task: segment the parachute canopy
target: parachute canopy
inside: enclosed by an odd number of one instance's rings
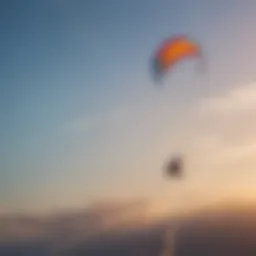
[[[175,64],[184,59],[186,59],[190,57],[201,57],[201,49],[199,45],[184,35],[179,35],[177,36],[173,36],[165,40],[158,48],[154,55],[153,60],[153,71],[155,75],[157,78],[161,78],[166,72],[172,69],[175,65]]]

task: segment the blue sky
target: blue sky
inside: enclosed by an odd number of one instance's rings
[[[254,29],[256,4],[251,1],[217,1],[196,0],[186,1],[148,0],[68,1],[64,0],[30,1],[1,1],[1,71],[0,82],[2,127],[1,131],[0,206],[13,209],[43,209],[55,207],[81,206],[103,197],[119,197],[154,196],[167,193],[168,185],[162,180],[161,167],[165,158],[176,150],[198,152],[193,149],[191,142],[188,147],[185,141],[194,139],[201,135],[227,138],[229,134],[223,135],[225,130],[230,130],[230,122],[224,127],[217,127],[222,117],[215,120],[216,129],[209,125],[209,114],[195,117],[192,110],[205,101],[212,102],[211,98],[227,94],[238,87],[256,82],[255,67],[256,58]],[[195,71],[193,62],[182,63],[166,80],[164,90],[155,89],[149,73],[149,59],[158,44],[165,38],[176,33],[186,33],[196,38],[202,45],[207,56],[208,66],[207,74],[200,76]],[[197,153],[197,165],[189,167],[195,175],[169,193],[177,195],[187,187],[212,183],[210,163],[206,163],[208,180],[199,172],[200,157]]]

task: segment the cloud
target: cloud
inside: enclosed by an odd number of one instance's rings
[[[254,114],[256,110],[256,82],[248,84],[234,87],[226,91],[226,93],[218,97],[216,96],[202,99],[197,105],[195,109],[195,122],[193,154],[197,157],[198,161],[203,157],[202,161],[207,163],[210,169],[235,170],[239,171],[241,169],[250,171],[256,168],[256,161],[255,157],[256,153],[256,117]]]
[[[203,135],[207,135],[209,137],[216,137],[220,140],[227,140],[238,143],[244,143],[244,141],[256,137],[256,117],[254,114],[256,110],[256,83],[252,83],[246,85],[238,86],[227,91],[224,96],[216,97],[210,97],[202,99],[196,107],[197,127]]]
[[[223,96],[219,97],[215,97],[203,99],[200,103],[198,108],[199,112],[204,113],[211,114],[209,113],[222,114],[229,114],[232,112],[239,111],[243,111],[247,110],[256,109],[256,83],[252,83],[245,85],[239,86],[229,91]]]
[[[255,157],[256,151],[256,140],[254,139],[250,139],[252,140],[246,143],[231,147],[227,150],[223,152],[222,153],[222,157],[225,158],[229,158],[240,159],[246,157]]]
[[[83,209],[72,210],[70,209],[63,210],[56,213],[50,213],[44,216],[34,214],[14,213],[8,213],[0,215],[0,244],[5,241],[23,241],[21,240],[33,241],[39,238],[50,240],[53,242],[57,242],[59,238],[63,239],[63,230],[68,230],[70,236],[69,240],[76,239],[83,239],[90,236],[104,232],[114,230],[129,230],[130,228],[139,227],[149,224],[147,217],[147,208],[149,201],[143,198],[138,200],[116,201],[109,200],[105,202],[100,202]]]
[[[92,116],[88,116],[76,118],[72,120],[65,126],[64,130],[67,132],[75,132],[73,133],[80,132],[84,132],[91,131],[97,128],[104,126],[108,124],[116,124],[123,121],[125,117],[126,112],[122,110],[117,108],[110,111],[106,113],[102,113],[97,115]]]

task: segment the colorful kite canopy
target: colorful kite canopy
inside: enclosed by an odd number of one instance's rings
[[[184,35],[179,35],[177,36],[173,36],[164,41],[158,48],[154,55],[153,60],[153,68],[154,74],[156,78],[161,78],[166,72],[170,70],[181,60],[193,57],[201,57],[201,49],[199,45]]]

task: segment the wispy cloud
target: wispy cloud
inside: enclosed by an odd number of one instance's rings
[[[215,97],[204,99],[200,102],[198,110],[203,113],[207,113],[208,114],[212,113],[219,114],[229,114],[232,112],[239,111],[243,111],[252,109],[256,109],[256,83],[252,83],[246,85],[238,86],[233,89],[228,91],[225,95],[219,97]]]
[[[241,168],[251,169],[256,166],[256,160],[254,160],[256,152],[256,118],[255,114],[256,108],[256,83],[253,83],[245,85],[237,86],[229,90],[223,95],[216,97],[217,96],[202,99],[196,107],[196,115],[199,121],[198,126],[200,128],[195,136],[196,145],[195,146],[197,154],[208,156],[204,158],[210,160],[209,164],[216,163],[225,166],[229,165],[237,169]]]
[[[66,125],[64,130],[67,132],[74,132],[72,133],[81,132],[85,132],[90,131],[96,129],[100,127],[104,127],[105,125],[110,124],[115,125],[124,121],[128,118],[129,112],[128,110],[116,107],[116,108],[112,109],[107,112],[99,113],[98,115],[90,116],[83,116],[75,118],[72,120]]]
[[[67,229],[73,234],[67,234],[69,243],[73,239],[84,239],[93,235],[108,231],[122,229],[128,229],[141,226],[146,225],[151,221],[146,219],[148,210],[147,206],[149,202],[147,199],[135,199],[128,201],[109,201],[97,203],[87,208],[74,210],[68,209],[55,213],[51,213],[44,215],[17,213],[8,213],[0,215],[0,223],[1,227],[0,234],[0,243],[7,240],[12,242],[17,241],[26,240],[30,241],[40,237],[45,239],[52,240],[52,242],[58,242],[59,236],[63,239],[63,229]]]

